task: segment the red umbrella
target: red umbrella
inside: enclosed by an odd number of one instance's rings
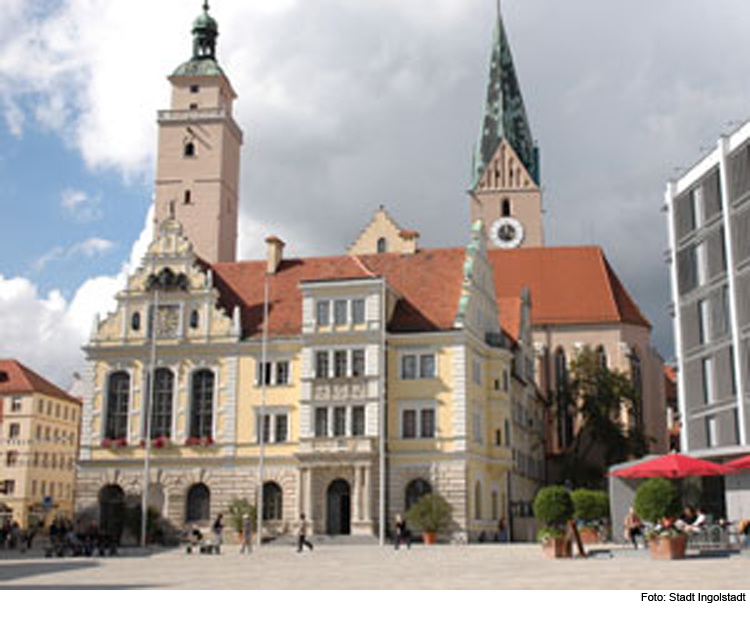
[[[737,470],[750,469],[750,455],[727,463],[726,465]]]
[[[673,479],[700,476],[718,476],[736,473],[735,469],[722,465],[699,459],[694,458],[679,454],[672,454],[650,460],[613,472],[612,476],[624,478],[643,478],[660,477]]]

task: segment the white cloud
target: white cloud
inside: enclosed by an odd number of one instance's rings
[[[102,219],[103,213],[100,205],[101,203],[102,195],[90,196],[84,191],[68,188],[61,193],[61,201],[64,211],[79,223],[88,223]]]
[[[82,371],[83,355],[81,348],[89,338],[94,318],[114,309],[116,294],[124,288],[128,274],[132,273],[139,264],[153,236],[153,206],[148,213],[142,233],[133,245],[128,259],[117,274],[92,278],[81,285],[68,301],[59,290],[54,290],[43,296],[30,279],[20,277],[7,279],[0,275],[0,357],[17,358],[65,388],[69,387],[73,372]],[[92,237],[66,250],[60,249],[58,253],[65,255],[82,255],[91,257],[113,249],[111,241]]]
[[[34,261],[32,268],[34,272],[38,273],[45,269],[50,263],[60,260],[66,260],[81,256],[91,258],[109,253],[115,249],[117,245],[115,242],[105,239],[93,237],[77,243],[67,248],[56,246],[51,249]]]

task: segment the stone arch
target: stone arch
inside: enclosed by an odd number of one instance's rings
[[[197,483],[192,485],[187,489],[185,503],[185,523],[209,523],[211,516],[211,493],[209,487],[204,483]]]

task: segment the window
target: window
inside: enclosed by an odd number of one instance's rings
[[[473,359],[472,366],[472,376],[473,382],[477,385],[482,386],[482,373],[481,360],[477,359]]]
[[[6,480],[5,483],[5,494],[9,496],[13,496],[15,493],[15,480]]]
[[[702,344],[709,342],[710,338],[710,324],[709,326],[710,312],[709,303],[708,299],[703,299],[697,302],[699,338],[699,343]]]
[[[191,110],[197,110],[198,108],[198,104],[196,103],[190,103],[189,108]]]
[[[347,377],[347,351],[343,350],[338,350],[334,352],[334,378],[343,378]]]
[[[185,190],[184,195],[184,203],[187,204],[191,204],[192,200],[192,195],[191,190]]]
[[[18,462],[19,456],[18,452],[14,451],[8,451],[6,455],[6,466],[10,468],[16,466]]]
[[[708,448],[712,448],[717,446],[717,419],[715,416],[705,417],[706,446]]]
[[[334,323],[338,326],[347,324],[348,310],[348,300],[336,300],[334,303]]]
[[[43,414],[44,412],[44,401],[40,399],[38,402],[37,410],[39,414]]]
[[[42,428],[41,426],[37,426],[36,429],[36,439],[37,441],[41,441],[42,437]]]
[[[420,436],[424,439],[431,439],[435,438],[436,431],[435,422],[435,410],[431,408],[427,408],[420,411]]]
[[[506,447],[510,447],[511,443],[511,434],[510,421],[506,419],[504,422],[505,432],[504,431],[505,441],[505,445]]]
[[[414,355],[404,355],[401,360],[401,375],[402,379],[407,380],[412,380],[416,379],[417,373],[417,357]]]
[[[256,436],[259,444],[262,438],[262,444],[267,444],[271,442],[271,419],[270,415],[258,415],[257,420]]]
[[[352,324],[365,324],[365,299],[356,299],[352,301]]]
[[[328,326],[330,323],[330,301],[318,301],[316,304],[316,321],[318,326]]]
[[[193,158],[196,154],[196,150],[195,145],[193,142],[189,142],[184,145],[184,157],[189,158]]]
[[[405,509],[407,511],[423,497],[432,493],[432,487],[430,483],[423,479],[419,478],[411,481],[407,486],[405,492]]]
[[[415,439],[417,436],[417,429],[416,425],[417,421],[417,412],[413,409],[405,409],[402,414],[402,439]]]
[[[196,84],[192,84],[190,87],[190,91],[192,94],[196,94],[200,92],[200,86]]]
[[[695,247],[695,250],[697,285],[701,286],[706,284],[708,280],[707,261],[707,246],[705,242],[702,242]]]
[[[495,432],[495,446],[499,446],[498,447],[502,446],[502,431],[498,428]]]
[[[33,480],[31,486],[31,491],[32,497],[36,497],[37,493],[37,481],[35,480]]]
[[[44,433],[45,437],[44,438],[46,442],[50,442],[51,440],[51,428],[49,427],[45,427],[45,429]]]
[[[341,437],[346,436],[346,431],[347,409],[344,407],[335,407],[334,410],[334,424],[333,428],[335,437]]]
[[[213,437],[213,409],[214,387],[214,374],[209,370],[199,370],[193,374],[192,387],[190,431],[190,437],[200,439]]]
[[[361,349],[357,349],[352,351],[352,377],[363,377],[365,374],[365,351]]]
[[[604,347],[600,345],[596,351],[599,367],[605,371],[608,367],[608,361],[606,351]]]
[[[9,431],[8,438],[12,440],[15,439],[19,439],[20,435],[20,424],[16,423],[11,423],[9,426]]]
[[[713,374],[713,358],[704,358],[701,362],[702,384],[703,388],[702,395],[704,404],[712,404],[715,400],[715,396]]]
[[[435,379],[436,373],[435,354],[424,354],[420,356],[420,379]]]
[[[315,438],[323,438],[328,437],[328,408],[315,408]]]
[[[386,238],[382,237],[378,239],[377,244],[377,252],[378,254],[382,254],[387,252],[387,242]]]
[[[473,432],[473,439],[476,443],[481,444],[483,443],[482,416],[480,412],[474,412],[472,416],[473,424],[472,422]]]
[[[499,517],[499,507],[498,509],[499,504],[498,495],[497,491],[493,491],[491,497],[492,520],[497,520]]]
[[[290,372],[290,368],[289,361],[281,361],[276,364],[276,385],[285,385],[289,384]]]
[[[503,373],[503,388],[504,392],[508,393],[510,386],[510,375],[508,371],[509,370],[504,370]]]
[[[315,375],[317,379],[327,379],[329,376],[329,355],[327,351],[320,351],[316,353],[315,360]]]
[[[141,325],[141,316],[139,312],[135,312],[132,316],[131,321],[131,326],[132,330],[136,332],[140,331]]]
[[[190,317],[190,328],[195,330],[199,328],[200,324],[200,314],[198,310],[192,310]]]
[[[11,412],[19,412],[21,409],[22,401],[20,397],[12,397],[11,400]]]
[[[200,483],[191,486],[187,493],[186,504],[186,523],[203,522],[209,522],[210,518],[210,490],[205,484]]]
[[[165,438],[171,438],[172,432],[172,411],[174,395],[174,375],[171,370],[164,368],[158,368],[155,373],[155,378],[154,382],[150,432],[150,439]]]
[[[263,511],[262,515],[264,521],[279,521],[283,519],[283,495],[280,486],[274,482],[266,482],[263,486]]]
[[[354,406],[352,409],[352,435],[356,437],[359,436],[364,436],[366,433],[366,411],[364,406]]]
[[[506,199],[502,201],[502,217],[506,218],[512,216],[512,212],[510,200]]]
[[[107,413],[104,438],[112,440],[123,440],[127,439],[127,428],[129,405],[130,377],[128,373],[124,372],[117,372],[110,375],[109,380],[107,402]],[[49,441],[49,428],[45,429],[45,439]]]
[[[265,363],[258,362],[256,365],[256,381],[259,386],[270,386],[272,382],[272,363],[268,362],[264,364]]]
[[[474,520],[481,520],[483,515],[482,502],[482,487],[480,481],[476,481],[475,485],[474,500]]]
[[[287,442],[288,438],[288,415],[284,414],[279,414],[275,416],[275,420],[274,427],[275,431],[274,442],[277,443],[283,443]]]

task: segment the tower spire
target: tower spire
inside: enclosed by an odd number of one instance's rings
[[[209,15],[210,8],[208,0],[204,0],[203,7],[203,12],[194,22],[192,31],[193,35],[193,60],[210,59],[216,60],[216,41],[219,34],[217,21]]]
[[[538,151],[533,138],[514,64],[509,41],[503,24],[501,0],[497,0],[497,18],[491,56],[483,123],[473,162],[472,188],[476,188],[487,166],[494,156],[503,139],[507,140],[520,159],[535,182],[539,184],[540,180]]]

